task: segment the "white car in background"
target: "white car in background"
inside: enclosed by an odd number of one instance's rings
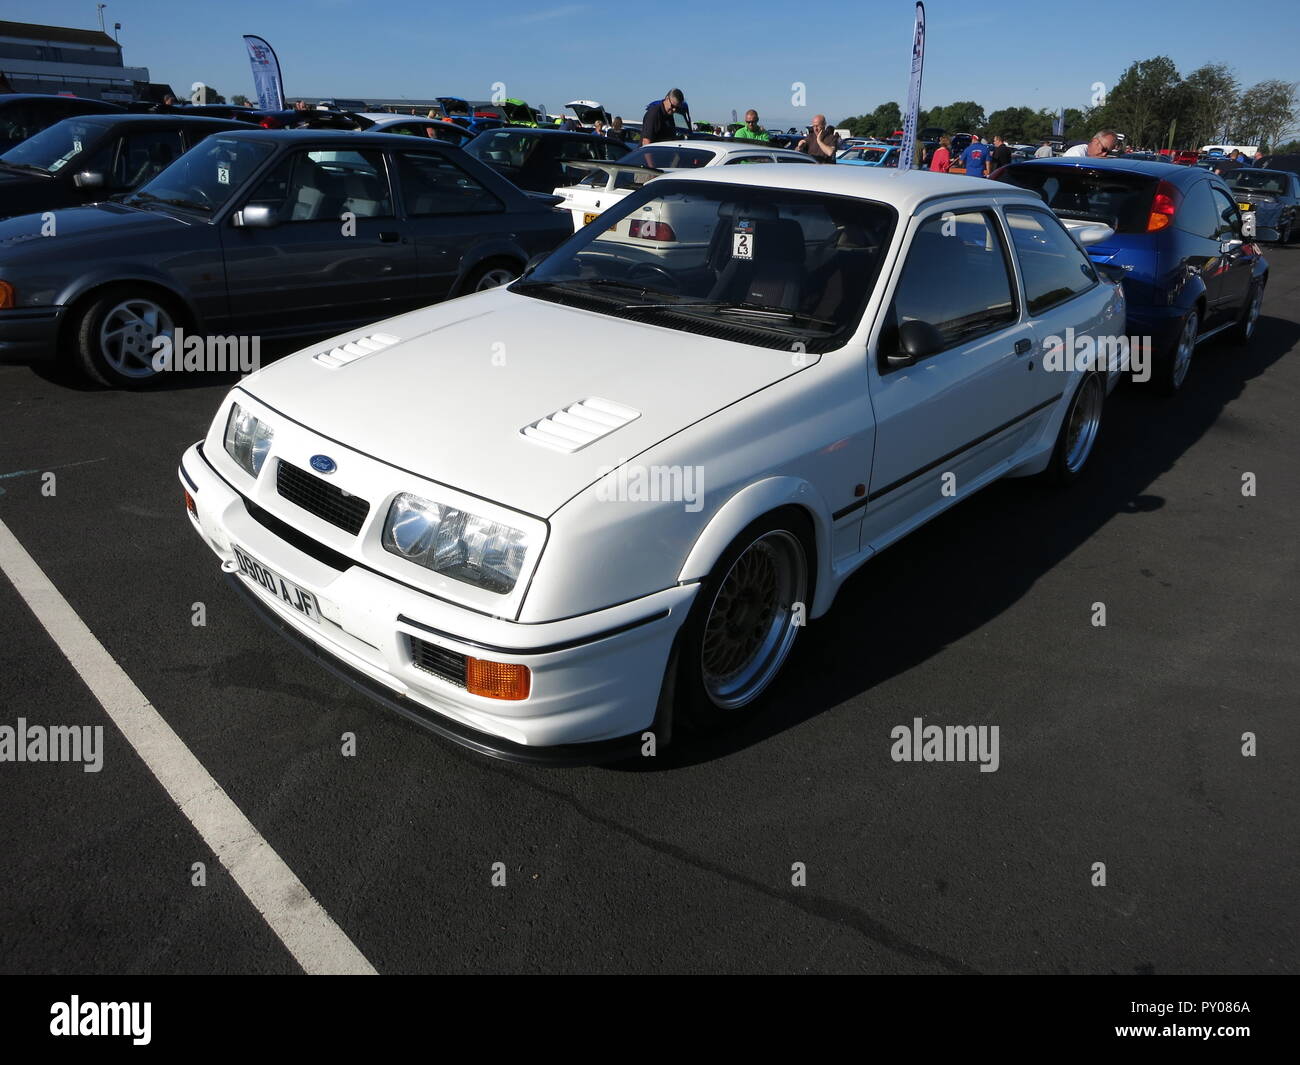
[[[249,604],[316,659],[393,710],[478,751],[521,760],[585,761],[633,754],[652,730],[663,744],[677,727],[718,728],[755,712],[782,668],[805,621],[825,614],[847,577],[887,546],[1002,476],[1079,477],[1093,452],[1112,375],[1071,361],[1048,365],[1054,338],[1122,335],[1126,310],[1121,285],[1096,267],[1036,193],[985,180],[939,174],[822,167],[720,167],[663,175],[610,208],[612,226],[657,203],[695,254],[654,259],[586,227],[512,285],[431,306],[312,345],[245,378],[223,400],[205,438],[185,451],[179,472],[190,520]]]
[[[594,220],[599,214],[661,173],[710,167],[781,163],[817,165],[809,155],[748,140],[719,142],[682,140],[652,144],[633,150],[613,164],[597,162],[581,164],[579,168],[592,170],[591,176],[574,186],[556,188],[553,193],[564,200],[558,207],[569,210],[573,216],[575,231]],[[621,235],[638,241],[641,230],[651,232],[653,227],[645,228],[643,223],[659,221],[652,210],[636,220],[631,220],[619,228]]]

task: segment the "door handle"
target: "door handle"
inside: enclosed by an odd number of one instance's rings
[[[1022,338],[1015,343],[1015,355],[1023,355],[1032,349],[1032,342],[1028,339]]]
[[[400,239],[400,233],[393,231],[384,231],[379,233],[379,241],[385,243],[397,243]]]

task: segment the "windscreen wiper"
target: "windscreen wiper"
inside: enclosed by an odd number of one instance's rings
[[[625,304],[622,309],[629,310],[702,311],[716,311],[733,312],[751,317],[779,319],[785,321],[837,327],[839,323],[790,309],[750,303],[745,301],[683,300],[673,302]]]

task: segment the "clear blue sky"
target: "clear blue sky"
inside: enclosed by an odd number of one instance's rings
[[[728,121],[731,111],[755,107],[769,127],[804,126],[815,111],[835,122],[891,99],[905,103],[913,11],[909,0],[756,0],[682,4],[642,3],[497,0],[494,4],[435,4],[413,0],[228,0],[202,4],[180,0],[112,0],[104,13],[108,28],[118,21],[127,64],[147,66],[153,78],[186,93],[193,81],[204,81],[226,95],[253,92],[241,34],[260,33],[277,49],[289,94],[427,98],[443,94],[488,99],[494,82],[505,82],[506,93],[556,111],[571,98],[597,99],[626,117],[639,117],[645,103],[675,85],[684,89],[695,119]],[[1102,0],[1062,5],[1041,0],[1002,0],[993,10],[951,0],[930,2],[923,107],[973,98],[989,111],[1010,105],[1086,107],[1095,81],[1113,83],[1132,59],[1167,53],[1184,74],[1207,61],[1228,61],[1245,85],[1267,78],[1299,79],[1300,5],[1293,0],[1260,0],[1237,7],[1207,0],[1176,0],[1172,3]],[[5,19],[90,28],[99,26],[94,0],[5,0]],[[791,106],[791,83],[807,85],[807,108]]]

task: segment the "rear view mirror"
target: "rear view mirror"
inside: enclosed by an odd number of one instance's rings
[[[944,337],[936,327],[927,322],[919,320],[910,320],[902,324],[898,330],[897,353],[887,356],[890,366],[905,366],[943,350],[945,346]]]
[[[102,188],[105,184],[105,177],[103,173],[99,171],[84,170],[75,174],[73,179],[75,187],[86,189],[95,189]]]
[[[237,227],[246,228],[273,228],[277,223],[275,213],[271,207],[264,205],[249,205],[236,212],[232,218],[232,224]]]

